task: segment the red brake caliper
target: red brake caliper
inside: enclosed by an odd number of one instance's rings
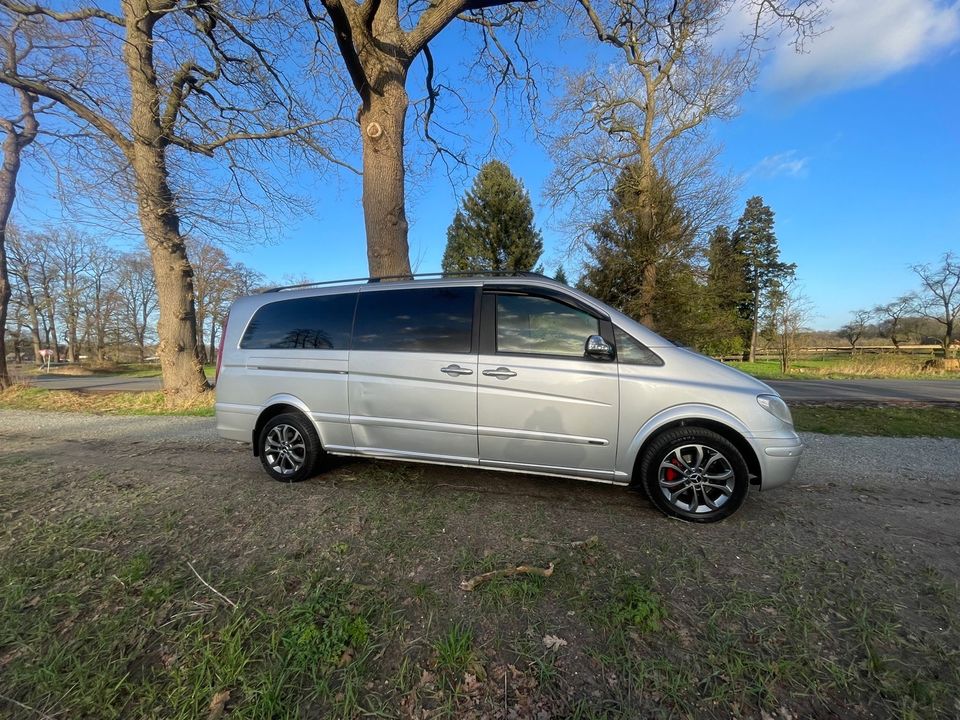
[[[673,482],[679,475],[678,471],[672,468],[666,468],[665,475],[665,479],[669,482]],[[675,465],[675,460],[672,459],[669,461],[671,465]]]

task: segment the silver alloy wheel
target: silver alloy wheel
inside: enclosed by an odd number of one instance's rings
[[[735,472],[729,460],[715,448],[700,444],[689,444],[674,448],[660,463],[658,477],[660,489],[667,501],[677,509],[690,513],[704,514],[719,510],[730,498],[734,492],[736,480]]]
[[[306,444],[301,434],[293,425],[279,424],[270,429],[264,441],[263,453],[268,465],[276,472],[281,475],[294,475],[303,465],[306,458]]]

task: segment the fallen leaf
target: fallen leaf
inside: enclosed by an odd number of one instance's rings
[[[222,715],[226,704],[230,697],[230,690],[223,690],[214,694],[209,706],[208,713],[208,720],[215,720]]]
[[[552,650],[557,650],[569,643],[566,640],[554,635],[547,634],[543,638],[543,643],[546,648]]]

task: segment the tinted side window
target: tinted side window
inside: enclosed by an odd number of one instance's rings
[[[349,349],[356,297],[356,293],[302,298],[272,302],[258,309],[246,329],[239,346],[244,349],[328,349],[344,350]]]
[[[617,347],[617,358],[620,363],[632,365],[639,365],[660,366],[664,364],[662,359],[652,351],[620,328],[615,326],[615,339]]]
[[[585,343],[590,335],[599,334],[599,324],[597,319],[581,311],[550,299],[528,296],[499,295],[497,299],[496,311],[497,335],[497,352],[524,353],[584,357]]]
[[[353,344],[355,350],[470,353],[472,342],[476,288],[470,287],[424,288],[360,293]]]

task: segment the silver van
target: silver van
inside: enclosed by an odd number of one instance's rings
[[[374,457],[555,476],[642,487],[652,502],[667,514],[696,522],[717,521],[737,511],[751,485],[764,490],[783,484],[793,476],[803,448],[786,404],[772,388],[738,371],[669,342],[623,314],[584,293],[536,274],[478,276],[291,288],[238,299],[231,308],[223,334],[217,374],[216,424],[221,437],[251,443],[267,474],[280,481],[301,481],[319,472],[330,455]]]

